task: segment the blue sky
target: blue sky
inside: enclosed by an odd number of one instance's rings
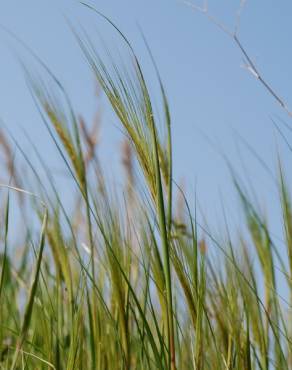
[[[242,176],[251,181],[260,201],[274,226],[275,232],[280,234],[278,212],[276,203],[277,191],[271,179],[242,143],[240,137],[250,144],[265,161],[272,171],[276,170],[278,149],[288,170],[292,156],[277,133],[271,121],[271,117],[280,117],[289,122],[289,118],[256,80],[242,67],[242,55],[231,39],[203,16],[177,0],[99,0],[89,2],[113,20],[132,42],[151,83],[155,76],[137,25],[142,27],[158,66],[169,97],[173,122],[175,179],[187,185],[188,192],[193,196],[195,183],[200,204],[204,214],[212,221],[220,223],[222,218],[221,201],[225,205],[228,219],[239,221],[238,205],[227,167],[219,151],[223,153]],[[113,31],[98,17],[74,0],[28,0],[24,2],[9,0],[0,3],[0,25],[7,27],[23,40],[45,61],[64,84],[77,110],[89,120],[93,118],[96,107],[94,79],[64,19],[64,14],[75,24],[79,23],[91,32],[93,40],[95,29],[109,42],[109,48],[114,47],[118,41]],[[292,55],[290,46],[292,3],[287,0],[274,1],[247,1],[242,17],[239,37],[264,76],[286,101],[292,105],[289,82],[292,78]],[[27,132],[53,167],[58,168],[58,157],[47,135],[24,82],[23,74],[16,60],[15,53],[30,66],[31,58],[17,42],[0,29],[0,117],[9,127],[27,153],[31,150],[23,135],[23,129]],[[109,113],[105,100],[100,103],[104,112],[102,135],[101,155],[107,166],[107,171],[113,175],[119,173],[119,147],[121,139],[116,118]],[[232,29],[239,1],[210,1],[210,12]],[[286,131],[288,141],[290,133]]]

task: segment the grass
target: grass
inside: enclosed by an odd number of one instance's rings
[[[241,203],[246,222],[246,232],[234,238],[224,231],[220,241],[198,223],[196,209],[191,209],[183,192],[177,186],[181,201],[177,206],[174,201],[172,169],[171,116],[166,93],[156,67],[161,94],[164,130],[159,126],[151,95],[140,63],[130,43],[109,19],[105,18],[118,32],[130,56],[127,68],[108,52],[106,59],[96,51],[93,41],[86,35],[73,32],[97,80],[118,118],[125,135],[123,159],[127,181],[122,193],[115,196],[103,173],[103,167],[96,154],[96,128],[91,131],[77,115],[61,83],[46,67],[45,71],[55,88],[49,90],[48,85],[25,69],[26,78],[42,120],[55,144],[77,190],[73,210],[68,211],[40,155],[39,159],[47,174],[44,182],[22,149],[16,144],[35,180],[26,184],[17,165],[11,157],[14,151],[5,134],[1,132],[1,145],[9,158],[7,169],[11,180],[2,206],[0,297],[0,369],[98,369],[102,370],[135,369],[185,370],[200,369],[292,369],[292,329],[291,325],[292,285],[292,217],[291,200],[282,167],[279,162],[278,186],[286,251],[282,254],[272,236],[266,219],[253,203],[237,179],[233,178]],[[11,224],[11,199],[17,193],[20,208],[27,214],[24,230],[19,236],[21,248],[11,254],[16,231]],[[280,296],[277,281],[279,267],[287,283],[287,297]],[[217,251],[219,258],[212,258],[211,249]],[[38,223],[39,232],[29,224]],[[34,193],[26,192],[26,188],[34,188]]]

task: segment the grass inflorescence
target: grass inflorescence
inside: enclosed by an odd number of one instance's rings
[[[130,56],[127,69],[112,56],[105,60],[97,52],[91,39],[74,32],[100,87],[106,96],[125,134],[122,157],[127,180],[121,196],[113,195],[96,152],[98,124],[91,130],[75,112],[60,82],[55,84],[56,91],[51,92],[45,84],[39,82],[26,70],[27,81],[43,120],[70,175],[77,192],[69,211],[63,204],[54,181],[48,174],[45,184],[34,170],[36,196],[24,190],[27,186],[22,178],[20,187],[17,166],[11,158],[7,162],[10,181],[2,207],[0,297],[0,369],[85,369],[111,370],[158,369],[163,370],[292,369],[292,328],[291,324],[292,286],[292,218],[291,200],[281,164],[279,164],[279,201],[281,205],[286,254],[280,254],[273,238],[266,218],[254,205],[238,181],[234,178],[235,187],[241,201],[246,224],[246,232],[234,239],[224,233],[220,241],[198,223],[196,207],[192,210],[182,190],[176,186],[181,201],[176,205],[174,201],[172,160],[171,117],[167,96],[156,67],[162,102],[164,130],[160,130],[150,91],[140,63],[128,39],[106,18],[119,33]],[[27,229],[16,239],[20,249],[10,254],[14,230],[11,224],[11,198],[17,192],[20,207],[27,207],[32,219],[39,221],[39,231]],[[286,280],[288,294],[283,298],[279,293],[277,278],[279,268]],[[7,156],[12,156],[9,141],[1,131],[1,144]],[[218,254],[220,262],[212,256],[211,250]],[[23,152],[29,168],[33,166]],[[23,199],[33,199],[33,204]]]

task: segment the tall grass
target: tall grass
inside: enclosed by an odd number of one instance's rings
[[[292,291],[292,216],[291,201],[283,170],[279,164],[279,200],[283,213],[282,220],[286,251],[285,255],[280,254],[271,234],[267,220],[255,206],[235,177],[234,183],[240,199],[246,222],[246,232],[234,239],[224,232],[220,241],[198,223],[195,209],[191,208],[182,190],[177,186],[181,201],[175,206],[172,173],[171,117],[166,93],[158,73],[164,121],[162,130],[140,62],[127,38],[106,18],[119,33],[130,57],[126,68],[108,53],[107,58],[97,52],[93,41],[86,35],[74,34],[125,133],[126,143],[123,148],[123,161],[127,178],[123,194],[113,196],[112,185],[108,184],[96,151],[98,129],[91,130],[74,110],[61,83],[46,69],[47,76],[54,84],[53,90],[26,70],[27,81],[44,123],[76,188],[75,207],[70,211],[64,206],[58,190],[41,157],[39,161],[48,174],[44,182],[24,152],[19,148],[35,181],[26,184],[10,157],[7,168],[10,179],[9,190],[3,189],[1,240],[2,246],[0,284],[0,366],[4,369],[98,369],[102,370],[135,369],[223,369],[292,369],[292,334],[291,319]],[[12,251],[16,230],[11,222],[11,199],[17,192],[20,207],[27,209],[27,228],[20,233],[21,247]],[[279,267],[287,282],[287,297],[280,296],[277,278]],[[1,146],[11,158],[10,140],[1,132]],[[39,221],[39,232],[29,227],[30,219]],[[33,187],[38,198],[24,190]],[[212,258],[211,249],[217,252],[218,258]]]

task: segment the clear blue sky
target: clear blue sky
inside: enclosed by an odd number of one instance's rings
[[[279,116],[290,121],[272,98],[247,71],[242,68],[242,55],[231,40],[202,15],[175,0],[100,0],[89,2],[113,20],[133,43],[150,79],[155,76],[136,24],[142,27],[157,63],[169,96],[173,121],[175,178],[179,182],[182,178],[191,194],[195,183],[200,204],[206,216],[215,221],[221,219],[221,195],[227,210],[228,218],[237,220],[238,205],[224,160],[208,142],[202,133],[208,136],[218,150],[222,150],[240,174],[245,177],[241,159],[259,197],[275,227],[275,231],[279,233],[275,201],[277,193],[271,179],[241,143],[239,137],[243,137],[257,152],[274,172],[276,167],[276,144],[289,170],[291,155],[277,134],[269,117]],[[76,107],[87,119],[92,119],[95,109],[94,84],[92,75],[64,19],[63,13],[74,22],[78,22],[88,30],[98,29],[106,40],[111,40],[113,33],[102,20],[73,0],[28,0],[24,1],[8,0],[0,3],[0,24],[8,28],[25,41],[51,68],[64,84]],[[292,79],[291,24],[292,2],[287,0],[273,1],[247,1],[241,22],[240,38],[264,76],[285,99],[292,104],[291,87],[289,83]],[[0,115],[26,151],[31,151],[20,128],[24,128],[53,166],[58,167],[58,157],[55,153],[25,85],[21,70],[15,59],[14,51],[28,64],[31,60],[27,53],[12,39],[5,32],[0,30]],[[118,172],[119,143],[121,138],[115,117],[108,114],[104,103],[105,117],[102,129],[102,157],[106,162],[108,171],[114,173]],[[210,11],[232,28],[239,1],[210,1]]]

